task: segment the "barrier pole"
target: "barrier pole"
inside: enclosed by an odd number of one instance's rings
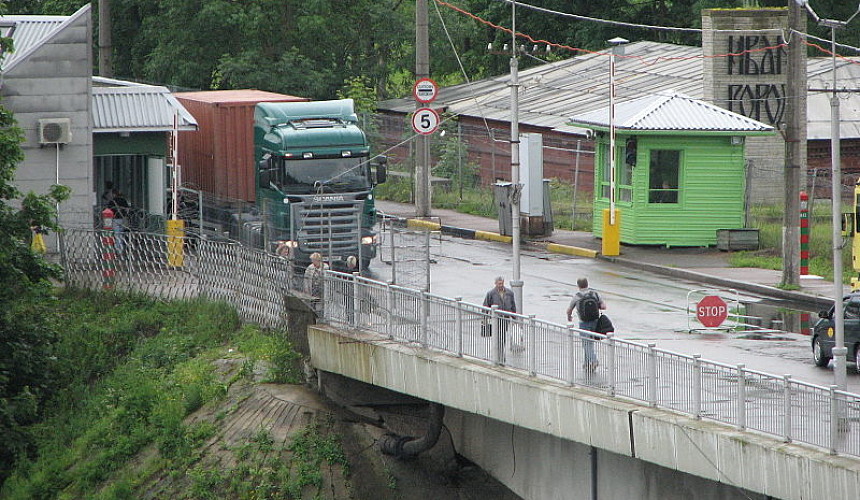
[[[116,266],[116,259],[114,229],[114,212],[109,208],[105,208],[101,213],[103,224],[103,232],[101,236],[101,254],[104,265],[102,272],[102,284],[104,290],[113,289],[115,284]]]

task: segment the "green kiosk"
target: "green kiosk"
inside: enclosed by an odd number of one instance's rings
[[[711,246],[717,244],[717,230],[744,227],[745,161],[745,136],[773,135],[773,127],[696,99],[671,91],[615,104],[614,126],[616,136],[615,207],[619,220],[620,241],[625,244],[675,246]],[[609,108],[572,116],[569,124],[593,130],[596,150],[594,180],[593,235],[603,238],[604,214],[609,214],[611,173],[609,156],[610,138]]]

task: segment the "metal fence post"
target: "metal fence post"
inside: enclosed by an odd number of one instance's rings
[[[838,430],[839,412],[838,403],[836,395],[836,391],[839,387],[835,385],[831,385],[829,390],[830,404],[830,454],[836,455],[838,451]]]
[[[535,319],[536,317],[533,313],[528,316],[527,330],[528,344],[528,367],[529,375],[533,377],[536,376],[536,328]]]
[[[428,346],[428,327],[427,323],[428,311],[428,294],[425,290],[420,293],[420,303],[419,312],[420,316],[419,329],[419,341],[422,347],[427,348]]]
[[[791,374],[786,374],[783,376],[784,388],[784,439],[787,443],[792,441],[791,433],[792,425],[792,411],[791,398],[792,394],[791,387]]]
[[[392,283],[386,283],[385,289],[386,291],[386,306],[385,310],[386,318],[386,329],[390,340],[394,340],[395,336],[394,334],[393,319],[393,310],[394,300],[392,287]]]
[[[702,419],[702,376],[701,355],[696,353],[693,357],[693,405],[694,415],[696,419]]]
[[[463,356],[463,305],[463,297],[459,296],[455,298],[455,325],[456,347],[456,353],[459,358]]]
[[[744,430],[746,427],[746,413],[745,402],[746,394],[744,370],[745,364],[737,364],[737,399],[738,425],[739,429]]]
[[[572,325],[568,325],[567,329],[568,333],[568,342],[569,370],[568,381],[569,385],[574,385],[575,381],[576,365],[575,343],[575,338],[576,334]]]
[[[498,320],[498,306],[493,304],[490,314],[490,323],[495,339],[493,343],[493,360],[496,365],[501,365],[502,361],[501,357],[503,352],[500,348],[502,334],[500,331],[500,324]]]
[[[607,358],[609,379],[608,386],[608,394],[611,396],[615,396],[616,390],[616,341],[614,337],[614,333],[611,332],[606,334],[608,346],[608,354]]]
[[[360,323],[359,316],[361,313],[359,292],[360,288],[360,282],[359,284],[360,275],[359,271],[352,274],[352,283],[351,281],[352,290],[351,305],[352,309],[351,322],[351,326],[357,328]]]
[[[647,387],[648,389],[647,400],[650,406],[655,407],[657,406],[657,373],[655,343],[650,343],[646,346],[648,347],[647,366]]]

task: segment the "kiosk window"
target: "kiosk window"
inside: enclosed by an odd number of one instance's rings
[[[679,182],[680,160],[681,152],[678,150],[650,150],[650,156],[649,179],[649,203],[678,203],[679,191]]]

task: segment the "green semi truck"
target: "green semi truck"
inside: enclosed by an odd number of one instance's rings
[[[290,102],[263,102],[256,104],[254,112],[254,137],[256,204],[262,220],[262,242],[268,249],[289,257],[299,264],[309,262],[311,253],[320,252],[327,261],[335,264],[351,255],[358,258],[365,269],[376,254],[377,238],[374,228],[377,216],[374,201],[374,187],[386,179],[386,157],[372,158],[366,133],[359,128],[352,99],[328,101]]]

